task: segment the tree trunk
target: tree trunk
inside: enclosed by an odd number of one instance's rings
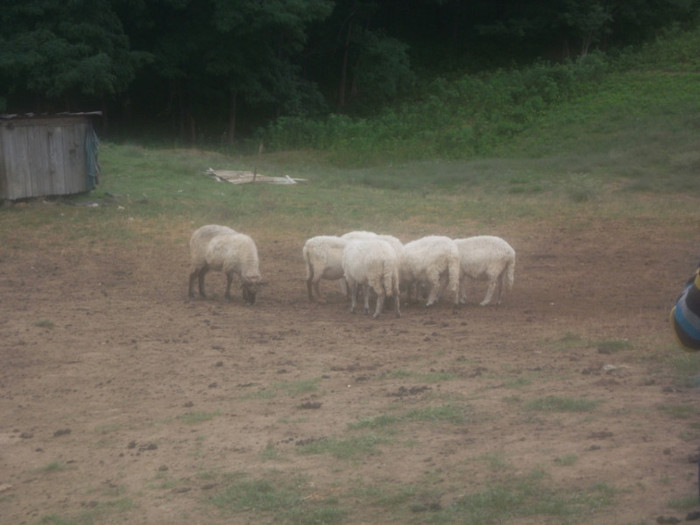
[[[237,105],[237,90],[231,88],[230,97],[229,114],[227,132],[226,137],[226,141],[228,145],[233,145],[235,138],[236,127]]]
[[[344,44],[340,79],[338,93],[338,105],[341,109],[346,105],[346,87],[348,70],[348,66],[350,42],[352,33],[354,12],[349,17],[347,25],[348,25],[345,42]]]

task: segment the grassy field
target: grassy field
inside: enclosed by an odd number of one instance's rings
[[[231,155],[214,151],[159,148],[104,142],[100,151],[102,173],[99,187],[87,195],[11,204],[0,209],[0,265],[29,256],[40,269],[43,251],[80,268],[83,253],[97,259],[104,253],[128,253],[129,263],[143,270],[138,253],[180,254],[192,229],[204,223],[225,223],[255,233],[258,243],[294,244],[309,236],[357,229],[380,230],[405,238],[438,232],[455,237],[498,231],[510,232],[519,240],[596,239],[592,232],[628,232],[643,245],[646,228],[665,244],[647,247],[657,255],[671,245],[681,251],[666,254],[679,272],[691,271],[700,247],[700,75],[694,65],[653,71],[647,66],[609,73],[594,90],[542,112],[523,132],[500,143],[490,156],[382,162],[376,158],[364,168],[341,167],[327,152],[309,150],[281,151],[261,155]],[[605,316],[596,317],[596,325],[554,326],[551,333],[540,333],[524,298],[518,307],[524,347],[534,355],[543,353],[567,365],[550,369],[528,368],[527,356],[479,368],[492,350],[458,355],[456,368],[438,366],[460,350],[439,347],[431,357],[412,350],[401,363],[367,373],[369,385],[420,385],[429,395],[412,405],[386,405],[363,411],[372,393],[354,400],[354,412],[342,422],[343,431],[297,445],[292,453],[273,440],[257,445],[246,468],[223,470],[208,461],[214,438],[228,439],[230,402],[262,415],[281,403],[299,406],[321,400],[328,405],[351,389],[334,392],[328,383],[335,370],[313,363],[297,378],[276,373],[294,365],[266,362],[270,376],[252,389],[239,377],[232,394],[221,402],[176,408],[149,421],[129,421],[128,429],[160,436],[160,450],[166,450],[168,436],[176,435],[195,469],[185,477],[163,468],[149,479],[105,485],[99,495],[84,492],[74,497],[97,502],[81,511],[53,507],[30,514],[26,523],[77,524],[137,522],[151,508],[173,502],[193,483],[217,489],[202,495],[189,494],[195,504],[178,514],[177,523],[470,523],[612,523],[615,515],[626,516],[620,523],[648,523],[628,519],[633,495],[647,487],[683,487],[657,505],[665,512],[679,514],[697,507],[694,481],[655,474],[627,484],[604,479],[583,488],[560,480],[588,464],[581,449],[574,453],[554,443],[533,464],[521,465],[518,457],[499,450],[483,450],[462,463],[426,469],[413,481],[361,476],[389,447],[418,453],[430,443],[414,436],[420,428],[437,427],[447,434],[493,422],[492,406],[505,407],[516,428],[596,428],[630,418],[634,430],[654,436],[644,425],[646,406],[637,406],[634,392],[664,380],[673,393],[685,388],[686,398],[651,404],[654,416],[683,427],[672,436],[685,444],[698,442],[697,406],[688,400],[697,395],[700,357],[676,351],[669,333],[649,330],[631,338],[613,336],[627,327],[624,311],[608,330]],[[591,394],[576,388],[584,376],[580,362],[589,354],[621,356],[639,370],[628,385],[624,374],[611,377],[631,388],[624,402],[602,396],[617,384],[610,379]],[[182,298],[170,289],[184,283],[184,262],[175,259],[158,263],[183,274],[139,283],[163,298],[163,323],[167,326],[170,309],[182,309],[179,323],[205,316],[229,320],[234,315],[216,303],[188,309],[170,306]],[[647,249],[642,245],[629,249],[639,260],[618,262],[640,272],[614,274],[615,298],[625,306],[626,290],[636,299],[638,278],[651,288],[657,280],[677,282],[661,269],[660,277],[645,271]],[[211,167],[309,179],[295,186],[217,183],[203,173]],[[4,332],[9,342],[37,330],[48,341],[70,323],[50,309],[31,310],[30,325]],[[177,345],[177,335],[168,335],[168,351],[183,370],[195,365],[202,351],[222,369],[230,363],[211,350],[222,343],[214,331],[191,355]],[[87,450],[111,459],[113,443],[127,434],[119,424],[90,421]],[[30,473],[31,481],[76,473],[70,454],[54,459],[47,454],[44,463]],[[305,414],[276,415],[272,428],[302,429],[312,418],[309,404]],[[440,324],[423,317],[419,343],[439,338]],[[119,278],[100,276],[104,297],[119,295]],[[595,240],[571,262],[598,260]],[[532,247],[524,266],[538,269],[545,257]],[[317,350],[291,327],[281,336]],[[7,275],[7,290],[27,286],[20,274]],[[496,331],[500,322],[485,319],[498,313],[469,313]],[[0,524],[3,506],[15,502],[12,492],[0,492]],[[454,323],[449,327],[459,339],[473,325]],[[633,312],[656,320],[664,315],[665,301],[652,314]],[[262,308],[258,315],[271,327],[278,321]],[[479,489],[463,490],[464,479],[477,479]],[[155,361],[157,354],[144,345],[143,358]],[[149,447],[136,442],[130,449],[146,455]],[[608,252],[626,239],[605,241]],[[498,343],[511,351],[517,343],[507,339]],[[594,278],[583,273],[571,288]],[[262,340],[245,340],[271,353]],[[310,478],[309,463],[324,474]],[[369,347],[374,331],[356,347]],[[281,305],[307,313],[299,303]],[[474,344],[488,345],[487,333]],[[2,351],[15,358],[10,343]],[[14,385],[12,373],[1,384]],[[530,291],[547,283],[530,283]],[[112,367],[124,366],[115,356]],[[465,394],[462,382],[474,389]],[[606,440],[604,430],[593,434]],[[686,274],[676,276],[679,287]]]

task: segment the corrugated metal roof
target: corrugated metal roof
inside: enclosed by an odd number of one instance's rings
[[[89,112],[76,112],[46,113],[36,114],[38,113],[10,114],[0,114],[0,119],[7,120],[15,119],[48,118],[62,118],[74,116],[79,117],[88,116],[86,117],[98,116],[102,116],[102,111],[91,111]]]

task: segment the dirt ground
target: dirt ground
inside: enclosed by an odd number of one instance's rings
[[[547,487],[574,492],[602,483],[614,490],[613,503],[569,519],[576,523],[654,524],[660,516],[682,519],[700,506],[677,508],[668,505],[698,493],[696,461],[699,453],[698,389],[684,386],[671,363],[683,353],[674,346],[666,313],[693,267],[697,240],[670,237],[653,223],[636,226],[608,221],[583,227],[545,225],[524,230],[515,226],[490,232],[508,239],[518,253],[515,287],[500,307],[478,307],[486,287],[476,286],[471,303],[456,310],[444,302],[428,310],[421,304],[404,304],[400,320],[387,310],[378,320],[350,314],[334,283],[323,282],[328,304],[308,303],[300,253],[303,239],[280,236],[272,231],[254,232],[267,285],[253,307],[223,302],[224,277],[213,273],[206,279],[210,299],[185,302],[188,257],[186,236],[128,249],[67,235],[63,240],[36,234],[35,249],[19,238],[27,232],[11,233],[0,248],[0,524],[71,523],[92,512],[96,523],[194,524],[259,523],[265,515],[224,513],[206,501],[224,485],[223,473],[246,473],[253,479],[274,473],[306,476],[309,499],[334,497],[349,512],[343,523],[428,522],[430,513],[496,482],[542,469]],[[448,403],[466,406],[466,422],[417,422],[403,424],[372,453],[348,459],[299,452],[301,444],[349,435],[359,419]],[[391,517],[350,494],[356,486],[425,486],[424,509],[418,495],[402,518]],[[595,408],[584,412],[533,410],[527,402],[549,396],[596,401]],[[502,523],[560,523],[559,517],[503,518]],[[300,394],[284,387],[312,380],[318,387]],[[213,415],[196,423],[187,418],[198,414]]]

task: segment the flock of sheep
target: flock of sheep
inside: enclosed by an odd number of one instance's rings
[[[359,290],[363,291],[364,313],[369,314],[370,294],[377,296],[373,318],[380,316],[387,297],[392,297],[396,316],[400,317],[400,291],[405,291],[410,302],[413,295],[426,297],[426,307],[434,304],[446,291],[453,299],[455,305],[466,302],[467,278],[488,281],[488,287],[481,305],[490,304],[496,292],[496,301],[499,305],[505,291],[513,287],[515,266],[515,251],[506,241],[498,237],[485,235],[453,240],[444,236],[427,236],[404,244],[394,236],[362,231],[353,231],[340,236],[321,235],[310,238],[303,244],[302,255],[307,268],[306,281],[309,300],[323,302],[320,286],[320,280],[339,280],[342,293],[349,295],[351,312],[356,312]],[[258,289],[262,282],[256,245],[250,237],[225,226],[207,225],[196,230],[190,238],[191,269],[189,279],[188,298],[194,298],[194,282],[198,281],[198,290],[201,297],[206,297],[204,283],[206,273],[211,270],[224,271],[227,280],[225,300],[230,301],[230,289],[234,275],[240,279],[243,299],[246,303],[254,305]]]

